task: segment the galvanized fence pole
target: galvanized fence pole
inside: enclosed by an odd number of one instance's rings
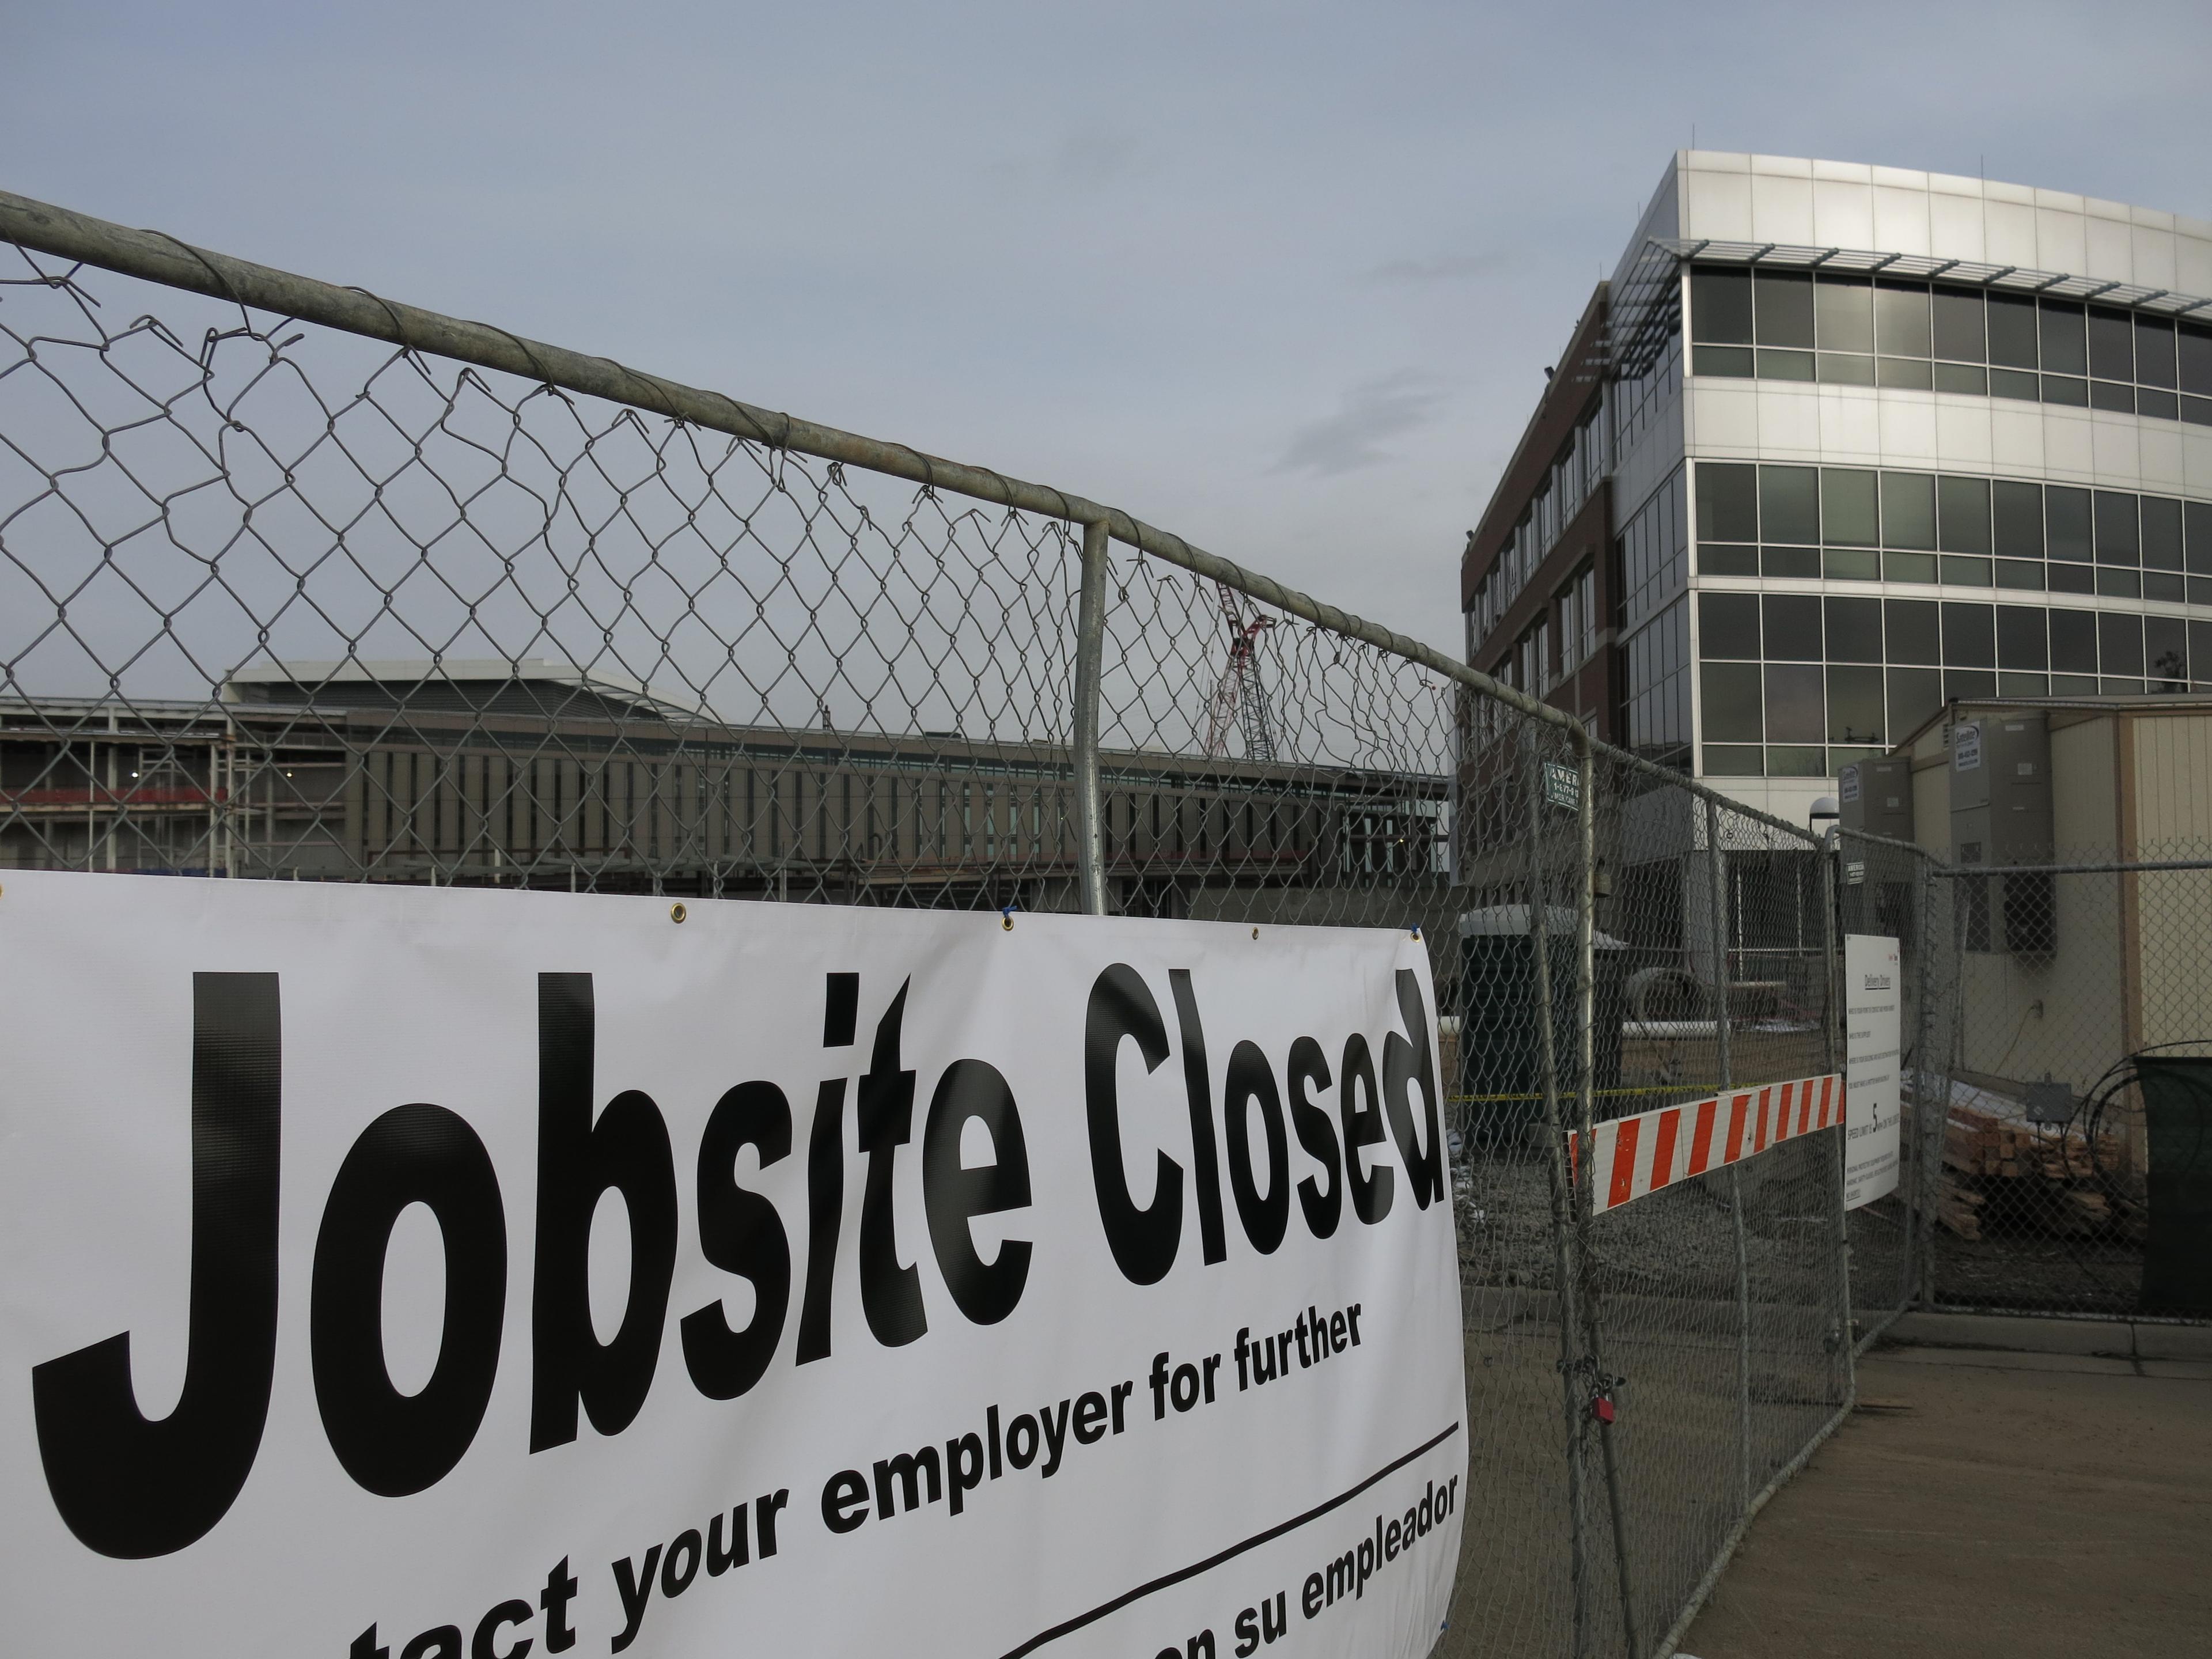
[[[1932,1075],[1929,1054],[1935,981],[1936,936],[1935,895],[1937,890],[1932,860],[1923,857],[1919,862],[1919,959],[1912,1081],[1920,1156],[1909,1227],[1905,1299],[1923,1307],[1931,1304],[1933,1237],[1936,1188],[1941,1177],[1942,1135],[1948,1114],[1948,1075]],[[1946,1097],[1940,1102],[1932,1097],[1936,1086],[1944,1089]]]
[[[1729,958],[1729,920],[1719,810],[1710,798],[1704,802],[1706,827],[1709,924],[1714,968],[1714,1014],[1718,1090],[1723,1094],[1732,1087],[1730,975]],[[1748,1251],[1741,1168],[1733,1163],[1728,1168],[1729,1201],[1735,1249],[1739,1320],[1737,1359],[1739,1482],[1741,1507],[1747,1511],[1752,1498],[1753,1441],[1750,1397],[1750,1355],[1751,1324]]]
[[[1528,909],[1543,1101],[1543,1129],[1553,1208],[1553,1231],[1560,1323],[1560,1376],[1567,1462],[1572,1654],[1578,1659],[1587,1651],[1589,1577],[1582,1443],[1583,1410],[1577,1395],[1575,1349],[1581,1324],[1577,1293],[1579,1166],[1588,1161],[1587,1139],[1578,1140],[1577,1170],[1571,1172],[1566,1159],[1567,1133],[1561,1113],[1549,948],[1551,905],[1543,859],[1545,799],[1543,759],[1533,753],[1528,764]]]
[[[1838,927],[1839,889],[1838,863],[1841,851],[1840,830],[1832,825],[1817,843],[1820,866],[1825,988],[1824,1030],[1825,1068],[1831,1074],[1842,1070],[1845,1055],[1842,1037],[1848,981],[1841,958],[1843,942]],[[1838,1301],[1836,1341],[1841,1367],[1844,1398],[1850,1399],[1855,1391],[1856,1346],[1851,1311],[1846,1176],[1849,1155],[1848,1121],[1836,1134],[1834,1229],[1834,1268]]]
[[[1578,1174],[1575,1220],[1579,1235],[1577,1259],[1586,1273],[1594,1259],[1588,1238],[1595,1206],[1595,927],[1596,862],[1595,751],[1587,727],[1577,723],[1572,730],[1577,779],[1577,1026]],[[1627,1528],[1616,1442],[1616,1413],[1598,1419],[1598,1431],[1614,1546],[1617,1592],[1627,1659],[1639,1659],[1641,1650],[1634,1609]],[[1619,1381],[1605,1373],[1599,1331],[1597,1292],[1594,1279],[1583,1286],[1583,1310],[1586,1352],[1593,1388],[1611,1395],[1617,1393]]]
[[[1107,913],[1100,758],[1101,703],[1105,601],[1110,547],[1107,522],[1102,518],[1083,525],[1075,675],[1073,744],[1080,906],[1084,914],[1099,916]]]

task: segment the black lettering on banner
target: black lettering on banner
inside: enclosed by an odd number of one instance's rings
[[[847,1079],[839,1078],[821,1082],[810,1133],[807,1175],[809,1218],[808,1261],[795,1361],[802,1364],[828,1357],[831,1352],[831,1313],[836,1264],[843,1209],[843,1111]],[[823,1047],[825,1050],[851,1046],[856,1032],[859,975],[838,971],[826,975]]]
[[[1314,1038],[1302,1036],[1294,1040],[1287,1059],[1291,1120],[1304,1149],[1321,1167],[1328,1180],[1325,1194],[1310,1175],[1299,1181],[1297,1193],[1306,1223],[1314,1237],[1323,1240],[1332,1237],[1340,1220],[1344,1194],[1336,1128],[1327,1113],[1312,1103],[1309,1090],[1329,1088],[1332,1079],[1324,1051]]]
[[[677,1210],[671,1139],[657,1104],[640,1090],[623,1091],[593,1121],[594,1014],[592,981],[589,974],[546,973],[538,975],[540,1078],[532,1407],[530,1449],[533,1453],[574,1440],[579,1401],[599,1434],[617,1435],[635,1419],[651,1386],[660,1348],[676,1251]],[[601,1345],[593,1331],[589,1304],[588,1255],[592,1218],[600,1200],[611,1188],[623,1195],[631,1240],[631,1267],[623,1316],[612,1341]]]
[[[270,973],[195,973],[191,1089],[191,1223],[187,1358],[182,1394],[167,1418],[150,1421],[137,1407],[132,1382],[130,1333],[121,1333],[32,1368],[32,1396],[40,1451],[49,1490],[65,1525],[86,1547],[110,1558],[143,1559],[179,1551],[209,1532],[234,1501],[255,1459],[269,1405],[276,1336],[278,1205],[281,1113],[281,1036],[277,975]]]
[[[1200,1218],[1202,1261],[1210,1265],[1226,1260],[1225,1236],[1206,1054],[1203,1030],[1188,969],[1170,969],[1169,979],[1177,1014],[1193,1145],[1193,1188]]]
[[[1368,1044],[1364,1036],[1355,1031],[1346,1039],[1340,1070],[1339,1110],[1343,1133],[1346,1180],[1358,1220],[1366,1224],[1378,1224],[1389,1212],[1394,1198],[1394,1172],[1387,1164],[1366,1170],[1362,1148],[1382,1144],[1384,1139],[1383,1114]]]
[[[1407,1034],[1390,1033],[1385,1037],[1383,1069],[1385,1108],[1418,1209],[1444,1195],[1444,1183],[1437,1090],[1425,1011],[1416,973],[1401,968],[1395,975],[1396,997]],[[1417,1083],[1424,1093],[1426,1146],[1424,1149],[1407,1091]]]
[[[791,1285],[791,1252],[781,1217],[770,1200],[737,1185],[734,1162],[744,1146],[756,1147],[763,1170],[782,1160],[792,1149],[793,1128],[788,1101],[780,1089],[767,1081],[752,1081],[732,1087],[718,1100],[702,1136],[696,1173],[701,1251],[710,1265],[750,1280],[756,1297],[753,1316],[744,1330],[732,1331],[718,1301],[684,1316],[679,1328],[687,1370],[695,1386],[707,1399],[726,1400],[740,1396],[758,1383],[774,1357],[787,1313]]]
[[[1164,1151],[1157,1152],[1152,1201],[1140,1209],[1131,1197],[1121,1149],[1116,1073],[1119,1048],[1124,1038],[1135,1041],[1148,1074],[1166,1059],[1170,1048],[1158,1006],[1140,975],[1127,964],[1114,963],[1101,972],[1088,994],[1084,1038],[1085,1105],[1094,1187],[1107,1239],[1117,1267],[1129,1282],[1144,1286],[1164,1279],[1176,1255],[1182,1233],[1183,1170]]]
[[[985,1061],[963,1058],[946,1069],[933,1093],[923,1134],[924,1202],[933,1251],[948,1291],[965,1317],[979,1326],[997,1323],[1013,1311],[1025,1285],[1033,1249],[1030,1241],[1006,1238],[1000,1243],[994,1262],[984,1263],[976,1250],[970,1224],[972,1218],[1027,1207],[1032,1200],[1024,1136],[1014,1099],[1002,1073]],[[961,1145],[964,1127],[970,1120],[982,1124],[994,1148],[994,1162],[974,1170],[962,1166]]]
[[[860,1149],[868,1156],[863,1197],[859,1252],[862,1308],[872,1334],[885,1346],[903,1346],[926,1334],[927,1326],[916,1267],[899,1263],[893,1200],[895,1150],[910,1139],[916,1074],[900,1066],[900,1040],[909,981],[901,986],[877,1028],[869,1071],[860,1079],[856,1115]]]
[[[318,1236],[312,1282],[310,1346],[319,1411],[331,1449],[356,1483],[380,1497],[402,1497],[423,1490],[447,1475],[467,1450],[489,1406],[498,1364],[505,1315],[507,1243],[504,1212],[494,1167],[480,1138],[461,1117],[443,1107],[418,1102],[392,1109],[373,1121],[349,1149],[331,1186]],[[428,1382],[412,1395],[400,1394],[391,1382],[383,1342],[383,1291],[390,1237],[400,1213],[416,1202],[426,1205],[439,1223],[445,1261],[443,1316],[438,1357]]]
[[[1245,1039],[1235,1044],[1227,1068],[1223,1104],[1230,1182],[1241,1222],[1250,1244],[1261,1255],[1272,1254],[1281,1243],[1287,1227],[1291,1195],[1286,1133],[1279,1092],[1265,1053],[1255,1043]],[[1268,1187],[1263,1194],[1257,1188],[1249,1133],[1249,1112],[1255,1103],[1259,1107],[1269,1168]]]
[[[471,1659],[525,1659],[534,1644],[530,1638],[519,1638],[502,1650],[495,1645],[502,1632],[527,1623],[534,1615],[529,1602],[517,1599],[502,1602],[488,1611],[477,1623],[471,1644]]]

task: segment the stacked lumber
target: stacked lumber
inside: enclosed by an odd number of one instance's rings
[[[2117,1213],[2108,1186],[2129,1167],[2125,1150],[2116,1136],[2102,1133],[2094,1152],[2079,1129],[2048,1127],[1954,1100],[1948,1116],[1936,1218],[1962,1239],[1980,1238],[1985,1221],[2019,1230],[2062,1236],[2103,1234],[2119,1224],[2125,1231],[2140,1225],[2140,1212],[2123,1200]]]

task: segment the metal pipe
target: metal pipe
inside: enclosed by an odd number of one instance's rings
[[[1103,809],[1099,761],[1103,631],[1109,544],[1106,524],[1102,519],[1085,524],[1083,530],[1075,678],[1073,741],[1080,902],[1084,914],[1100,916],[1107,913],[1103,849]]]
[[[1571,1653],[1578,1659],[1586,1651],[1588,1576],[1584,1541],[1587,1534],[1582,1447],[1583,1407],[1577,1395],[1574,1349],[1579,1326],[1577,1284],[1580,1168],[1589,1162],[1588,1137],[1578,1139],[1577,1170],[1571,1174],[1565,1158],[1567,1139],[1560,1107],[1549,946],[1551,907],[1542,859],[1544,799],[1541,757],[1532,753],[1528,764],[1528,905],[1547,1164],[1553,1207],[1553,1228],[1560,1320],[1560,1374],[1566,1435],[1571,1540]]]
[[[1826,1072],[1838,1072],[1844,1057],[1838,1042],[1847,978],[1841,960],[1843,944],[1838,923],[1839,836],[1837,828],[1831,825],[1821,840],[1823,963],[1827,978],[1824,1024]],[[1844,1376],[1843,1396],[1848,1399],[1855,1389],[1856,1346],[1852,1331],[1848,1209],[1848,1129],[1835,1135],[1834,1164],[1837,1201],[1833,1212],[1838,1307],[1836,1346]]]
[[[1729,961],[1729,910],[1718,808],[1709,800],[1705,804],[1710,937],[1714,952],[1718,1085],[1723,1093],[1733,1087]],[[1730,1164],[1728,1169],[1730,1212],[1736,1264],[1739,1322],[1737,1364],[1740,1504],[1747,1513],[1752,1498],[1753,1440],[1750,1396],[1751,1322],[1747,1237],[1740,1164]]]
[[[1933,873],[1937,877],[1949,879],[2019,875],[2114,874],[2212,870],[2212,859],[2036,865],[1934,865]]]
[[[1577,720],[1572,729],[1578,787],[1577,811],[1578,847],[1577,1029],[1578,1144],[1583,1152],[1577,1167],[1594,1201],[1595,1160],[1595,748],[1586,726]],[[1598,1431],[1614,1544],[1617,1594],[1627,1659],[1638,1659],[1640,1647],[1634,1609],[1628,1537],[1613,1423],[1601,1419]],[[1584,1286],[1582,1298],[1586,1352],[1595,1380],[1604,1378],[1598,1322],[1598,1298],[1594,1281]],[[1579,1264],[1592,1260],[1587,1240],[1594,1202],[1577,1201],[1574,1215],[1579,1237],[1576,1255]]]

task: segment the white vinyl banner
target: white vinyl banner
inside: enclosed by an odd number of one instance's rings
[[[1845,1208],[1858,1208],[1894,1190],[1899,1182],[1900,1146],[1900,966],[1899,941],[1889,937],[1845,935],[1846,1103]]]
[[[0,1583],[9,1656],[251,1655],[293,1659],[539,1659],[541,1656],[1423,1656],[1446,1619],[1467,1492],[1462,1334],[1427,947],[1406,933],[613,897],[9,872],[0,892]]]

